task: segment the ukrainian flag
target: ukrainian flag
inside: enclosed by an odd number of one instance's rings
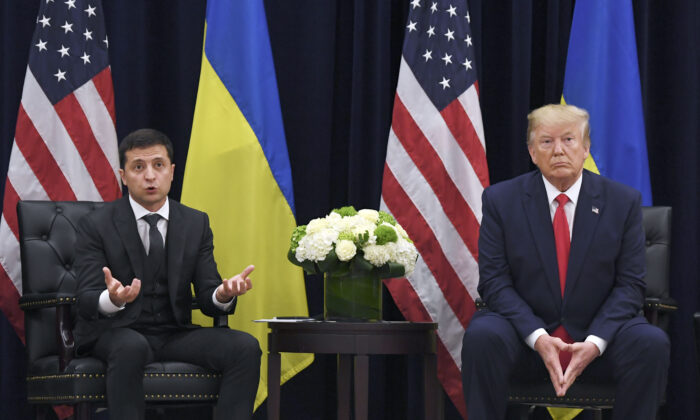
[[[566,66],[562,102],[586,109],[590,113],[591,141],[590,155],[583,166],[587,169],[638,189],[642,194],[643,205],[651,205],[651,194],[639,72],[633,13],[631,0],[588,0],[576,2],[570,36]],[[550,414],[554,420],[570,420],[577,416],[582,410],[548,407]]]
[[[652,201],[637,51],[632,0],[588,0],[576,2],[568,49],[562,101],[586,109],[590,114],[592,144],[590,158],[586,160],[585,168],[635,188],[642,192],[642,205],[651,205]]]
[[[207,5],[203,57],[192,132],[183,183],[182,202],[208,213],[214,234],[215,256],[221,276],[229,277],[241,272],[249,263],[257,266],[252,275],[253,289],[238,300],[235,314],[228,319],[231,328],[249,332],[259,340],[263,353],[260,382],[255,405],[256,409],[267,396],[267,326],[263,323],[252,323],[254,319],[282,316],[302,316],[309,315],[302,270],[287,261],[290,236],[296,226],[291,172],[263,1],[208,0]],[[282,359],[282,383],[313,362],[313,354],[283,354]]]

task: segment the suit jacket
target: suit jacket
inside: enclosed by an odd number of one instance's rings
[[[88,214],[79,222],[75,266],[78,279],[78,314],[74,331],[76,344],[80,346],[91,343],[106,329],[127,326],[135,322],[141,312],[141,295],[113,316],[105,317],[98,312],[99,295],[106,289],[102,267],[109,267],[113,276],[126,286],[135,278],[144,279],[145,252],[142,241],[138,234],[135,217],[127,195]],[[170,210],[166,243],[169,298],[177,326],[184,328],[194,327],[191,322],[192,285],[202,313],[212,316],[225,314],[212,303],[212,295],[221,281],[213,255],[213,237],[207,214],[190,208],[170,199]],[[229,313],[236,309],[234,303]]]
[[[640,316],[645,292],[645,243],[640,204],[642,195],[633,189],[585,170],[575,215],[564,297],[560,290],[553,229],[546,192],[541,173],[535,171],[489,187],[483,192],[482,203],[483,215],[479,240],[479,293],[490,309],[506,317],[523,339],[539,327],[551,332],[561,323],[574,340],[583,341],[590,333],[610,342],[622,324],[636,317],[641,323],[646,321]]]

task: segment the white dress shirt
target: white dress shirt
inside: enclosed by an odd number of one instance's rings
[[[136,219],[138,234],[148,255],[150,248],[150,241],[149,234],[150,226],[143,218],[144,216],[155,213],[161,216],[157,223],[157,227],[163,238],[164,245],[166,241],[169,218],[169,200],[166,196],[166,200],[162,207],[155,212],[152,212],[146,209],[138,203],[129,195],[129,201]],[[101,294],[99,298],[98,309],[100,313],[106,316],[110,316],[123,309],[126,305],[118,306],[114,305],[109,297],[109,293],[106,288]],[[216,298],[216,293],[212,293],[212,302],[220,309],[224,311],[229,310],[235,300],[232,300],[226,303],[219,302]]]
[[[582,183],[582,176],[580,176],[568,190],[561,192],[555,187],[542,175],[546,191],[549,205],[551,219],[553,220],[555,212],[559,205],[555,198],[561,193],[565,194],[569,199],[564,208],[564,212],[566,216],[569,228],[570,239],[571,239],[576,207]],[[524,339],[526,344],[534,350],[534,346],[538,338],[542,335],[547,334],[545,328],[538,328]],[[590,334],[584,341],[591,342],[597,346],[601,355],[607,346],[607,341],[599,337]]]

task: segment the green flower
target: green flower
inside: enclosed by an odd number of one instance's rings
[[[303,225],[296,227],[292,234],[291,239],[290,249],[292,253],[296,252],[296,250],[299,244],[299,242],[306,234],[306,230],[307,226],[306,225]]]
[[[332,213],[333,212],[337,213],[344,217],[353,216],[357,214],[358,213],[356,209],[352,206],[344,206],[346,207],[342,207],[339,209],[333,209]]]
[[[377,237],[376,242],[377,245],[384,245],[391,242],[395,242],[398,240],[398,236],[394,228],[386,225],[381,225],[376,228],[374,233]]]
[[[358,235],[355,241],[356,246],[361,247],[366,243],[368,242],[370,236],[368,230],[363,233]]]
[[[338,236],[338,241],[343,240],[355,241],[355,238],[353,234],[349,232],[341,232]]]
[[[393,216],[390,214],[386,212],[380,210],[378,213],[379,213],[379,217],[376,225],[380,225],[384,222],[385,222],[393,226],[395,226],[397,223]]]

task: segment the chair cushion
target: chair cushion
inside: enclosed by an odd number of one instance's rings
[[[58,368],[58,357],[50,356],[39,359],[29,366],[27,376],[27,390],[28,400],[33,403],[69,404],[85,401],[96,402],[105,402],[105,364],[96,358],[88,357],[73,359],[62,374]],[[144,377],[144,390],[146,401],[169,402],[179,401],[208,402],[217,401],[221,375],[192,364],[181,362],[155,362],[146,365]]]

